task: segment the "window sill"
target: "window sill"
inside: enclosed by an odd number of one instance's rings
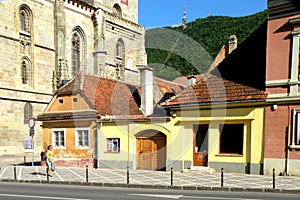
[[[300,149],[300,145],[290,145],[290,147],[289,145],[290,149]]]
[[[89,147],[76,147],[76,149],[82,150],[86,150],[91,148]]]
[[[243,157],[243,155],[241,154],[218,154],[214,156],[221,157]]]
[[[119,154],[121,152],[113,152],[105,151],[107,152],[103,152],[106,153]]]

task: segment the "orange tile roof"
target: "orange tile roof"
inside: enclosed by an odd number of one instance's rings
[[[265,91],[257,89],[237,83],[213,75],[209,75],[206,80],[202,80],[198,82],[198,83],[191,87],[186,88],[182,93],[175,98],[169,101],[162,103],[162,105],[166,106],[177,105],[190,104],[213,103],[228,102],[233,101],[256,100],[260,100],[265,99],[267,95],[266,95]]]
[[[91,108],[97,110],[98,116],[104,118],[101,120],[122,120],[129,119],[142,120],[140,119],[147,120],[148,118],[142,112],[139,108],[141,103],[140,88],[136,86],[121,81],[90,75],[78,74],[73,77],[68,83],[56,91],[56,95],[60,96],[77,94],[79,93],[86,99],[89,104]],[[154,81],[155,81],[160,91],[163,95],[162,97],[164,100],[166,94],[173,96],[183,90],[184,88],[182,85],[154,77]]]
[[[140,97],[137,90],[137,87],[131,85],[124,82],[90,75],[85,75],[81,74],[77,75],[64,86],[56,91],[56,95],[61,96],[71,94],[81,93],[83,97],[87,100],[91,107],[92,108],[97,110],[98,114],[103,115],[140,115],[144,114],[139,110],[140,102]]]

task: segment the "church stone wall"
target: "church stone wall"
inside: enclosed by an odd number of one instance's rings
[[[86,67],[81,72],[112,78],[118,78],[116,75],[116,56],[115,51],[117,39],[121,38],[124,42],[125,48],[124,72],[122,79],[129,83],[137,85],[139,82],[139,72],[135,65],[146,64],[146,56],[144,42],[144,28],[138,24],[138,0],[128,0],[128,4],[121,2],[126,2],[126,0],[102,0],[86,1],[85,7],[81,7],[78,0],[4,0],[0,2],[0,52],[1,56],[0,63],[0,156],[5,155],[28,155],[28,153],[24,153],[23,144],[24,138],[29,137],[29,127],[24,121],[24,108],[26,103],[30,103],[32,107],[32,118],[44,112],[47,105],[50,101],[57,86],[58,74],[58,52],[62,52],[67,62],[67,70],[63,71],[71,79],[71,49],[72,31],[77,26],[83,30],[86,38],[86,55],[82,62]],[[24,4],[30,9],[32,20],[32,29],[31,36],[21,31],[21,26],[19,12],[19,7]],[[32,65],[32,84],[22,84],[22,75],[21,58],[24,56],[28,57]],[[35,155],[38,158],[40,151],[46,144],[41,144],[42,140],[41,122],[36,122],[34,139],[36,148]],[[61,51],[58,50],[58,45],[57,25],[65,27],[65,35],[63,39],[64,45],[60,45]],[[116,3],[122,8],[122,18],[115,17],[112,13],[112,8]],[[98,59],[97,66],[94,58],[96,51],[104,51]],[[57,12],[57,3],[61,3],[63,11]],[[98,27],[95,27],[94,18],[99,10],[97,18]],[[54,16],[61,17],[57,21]],[[97,46],[104,38],[105,42],[100,44]]]

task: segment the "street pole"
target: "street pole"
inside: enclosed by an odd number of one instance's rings
[[[33,135],[31,136],[32,140],[32,149],[31,147],[32,151],[32,166],[34,166],[34,144]]]

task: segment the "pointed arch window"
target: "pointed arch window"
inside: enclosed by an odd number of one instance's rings
[[[119,79],[124,79],[125,77],[124,65],[125,61],[125,48],[124,41],[120,38],[117,42],[115,47],[116,59],[116,78]]]
[[[28,123],[28,119],[33,117],[33,112],[32,105],[30,103],[26,103],[24,107],[24,124],[27,124]]]
[[[32,64],[30,60],[26,57],[24,57],[21,61],[21,74],[22,84],[26,84],[31,86],[33,85],[32,70]]]
[[[113,7],[113,14],[118,17],[122,17],[122,11],[121,7],[117,4],[116,3]]]
[[[124,43],[122,39],[119,39],[116,44],[116,57],[120,59],[124,59],[125,51],[125,47]]]
[[[20,6],[19,10],[20,26],[21,31],[23,31],[31,34],[32,24],[32,16],[30,8],[26,5],[21,5],[23,6]]]
[[[76,27],[73,31],[72,35],[72,39],[71,56],[72,64],[71,62],[72,67],[71,70],[72,76],[80,71],[84,71],[86,67],[86,63],[85,59],[86,55],[86,39],[85,35],[83,31],[80,27]]]

